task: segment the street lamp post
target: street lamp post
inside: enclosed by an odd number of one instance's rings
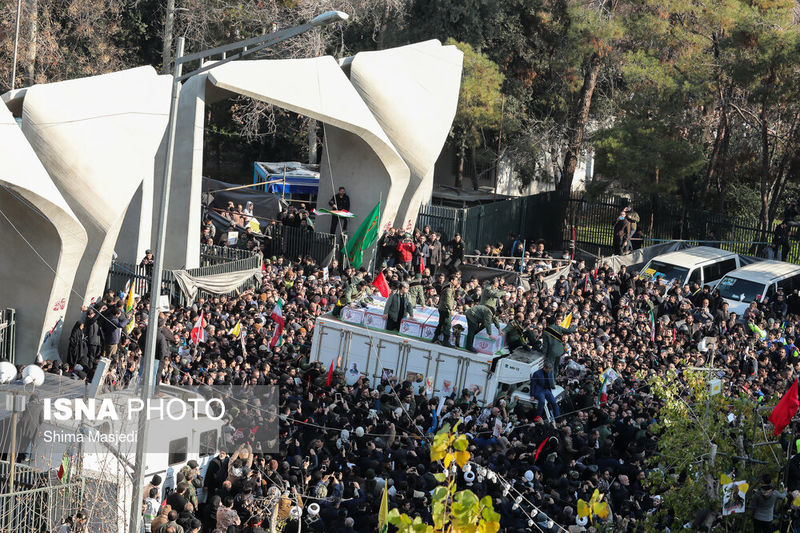
[[[335,22],[347,20],[349,16],[345,13],[337,11],[328,11],[301,25],[191,54],[183,56],[185,41],[183,37],[178,39],[174,64],[168,130],[168,140],[161,194],[161,207],[155,247],[155,255],[150,297],[151,313],[148,325],[144,355],[141,391],[141,397],[146,405],[153,392],[154,357],[159,325],[158,303],[160,298],[169,198],[170,193],[179,96],[182,82],[196,75],[210,70],[218,66],[255,53],[314,28]],[[145,459],[145,448],[149,431],[144,409],[139,418],[129,528],[129,533],[140,533],[142,490],[144,483]],[[182,73],[184,63],[198,60],[201,62],[200,67],[186,74]],[[212,63],[205,64],[206,60],[218,55],[222,58]],[[152,311],[154,305],[156,312]]]

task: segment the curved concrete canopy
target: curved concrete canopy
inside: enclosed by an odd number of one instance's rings
[[[325,207],[331,194],[331,182],[359,192],[351,195],[351,209],[358,217],[350,222],[356,226],[382,196],[383,202],[382,223],[394,220],[409,182],[409,169],[353,86],[331,56],[295,60],[263,60],[234,62],[221,65],[204,75],[192,78],[182,87],[179,106],[178,132],[183,132],[182,137],[176,140],[173,189],[170,201],[170,253],[164,258],[168,267],[193,267],[199,260],[199,240],[196,236],[200,223],[200,180],[202,169],[204,106],[233,94],[241,94],[318,120],[331,126],[327,128],[329,147],[332,136],[341,135],[349,141],[342,145],[348,155],[331,150],[323,156],[319,198]],[[186,130],[192,130],[191,138],[187,138]]]
[[[442,46],[438,39],[375,52],[359,52],[349,62],[350,80],[412,172],[394,224],[400,228],[415,225],[421,201],[431,195],[433,184],[433,168],[445,142],[456,113],[464,54],[454,46]]]
[[[57,324],[64,319],[74,278],[87,241],[87,235],[78,219],[53,183],[8,109],[0,104],[0,205],[0,209],[15,225],[21,236],[11,227],[4,217],[0,217],[0,246],[4,251],[0,256],[0,272],[4,273],[0,287],[0,306],[16,308],[16,355],[18,363],[33,362],[38,354],[47,359],[56,359],[57,334],[61,331]],[[50,335],[43,345],[48,332],[55,328],[56,335]]]
[[[55,184],[79,219],[89,238],[89,245],[81,261],[74,287],[84,298],[73,297],[67,317],[69,327],[80,315],[80,308],[102,293],[123,218],[133,196],[146,180],[152,180],[156,152],[164,136],[168,118],[170,77],[157,75],[153,67],[143,67],[104,75],[30,87],[26,90],[22,111],[22,130]],[[149,246],[149,216],[147,227],[134,247]]]

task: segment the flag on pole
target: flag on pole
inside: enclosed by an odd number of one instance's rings
[[[379,521],[378,528],[379,533],[387,533],[389,524],[388,523],[388,482],[384,482],[384,488],[383,493],[379,509],[378,520]]]
[[[654,314],[651,308],[649,315],[650,327],[651,327],[650,338],[651,342],[655,340],[655,336],[656,322]]]
[[[57,476],[60,481],[65,484],[69,483],[70,477],[70,472],[71,458],[70,447],[68,447],[63,454],[62,459]]]
[[[125,308],[126,313],[130,312],[134,306],[134,294],[133,285],[130,279],[126,286],[127,294]]]
[[[379,291],[382,297],[386,298],[389,294],[389,287],[382,270],[372,282],[372,285],[376,287]]]
[[[371,212],[364,219],[352,236],[348,238],[345,247],[345,252],[349,262],[354,268],[358,268],[362,266],[364,249],[365,251],[373,244],[377,237],[380,218],[380,202],[378,202]]]
[[[197,345],[198,344],[206,340],[204,325],[204,313],[201,311],[201,315],[195,323],[190,333],[191,342]]]
[[[329,369],[326,380],[325,384],[327,387],[331,386],[333,380],[334,366],[335,362],[335,358],[333,359],[331,363]]]
[[[322,208],[317,209],[313,209],[312,213],[316,215],[329,215],[336,216],[342,218],[353,218],[355,215],[347,210],[330,210]]]
[[[546,437],[540,444],[537,448],[535,454],[534,459],[534,463],[537,461],[541,453],[546,445],[550,440],[551,437]]]
[[[603,377],[603,381],[598,395],[598,404],[603,405],[607,404],[607,391],[608,375],[604,373]]]
[[[234,339],[235,338],[239,337],[241,333],[241,322],[240,319],[232,329],[231,328],[230,335],[232,335]]]
[[[131,318],[127,325],[125,326],[125,330],[126,334],[130,334],[136,325],[136,321],[134,316],[131,316]]]
[[[572,318],[572,312],[570,312],[564,319],[560,325],[563,328],[569,328],[571,324]]]
[[[800,401],[798,397],[798,380],[796,379],[772,411],[768,419],[774,426],[774,436],[779,435],[791,421],[797,412],[800,405]]]
[[[245,357],[247,353],[246,348],[245,342],[246,332],[242,331],[241,330],[240,340],[242,351],[242,356]]]
[[[281,337],[284,326],[284,320],[282,312],[282,302],[279,298],[278,300],[273,308],[270,318],[276,323],[275,329],[272,337],[270,341],[270,350],[279,344],[278,343]]]

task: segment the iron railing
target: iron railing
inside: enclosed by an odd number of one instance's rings
[[[58,484],[42,487],[0,494],[0,530],[4,533],[49,533],[55,531],[64,521],[66,517],[73,516],[87,505],[84,499],[84,485],[82,481],[78,481],[62,484],[56,481]]]
[[[0,359],[4,359],[14,363],[15,361],[15,309],[9,308],[0,311]]]
[[[279,225],[275,227],[275,232],[273,238],[265,241],[265,253],[268,257],[281,255],[292,260],[309,256],[313,258],[317,263],[322,263],[334,249],[336,238],[334,234],[316,232],[309,228]]]
[[[241,252],[244,257],[240,259],[233,259],[226,262],[218,262],[225,252],[221,252],[223,247],[204,247],[204,251],[213,252],[213,255],[201,255],[201,262],[208,265],[186,271],[193,276],[204,276],[248,270],[261,267],[263,258],[260,253],[241,250],[231,253],[231,258]],[[123,290],[130,280],[136,294],[149,294],[150,274],[145,266],[113,261],[109,269],[106,284],[106,290],[112,289],[116,292]],[[165,270],[162,275],[162,287],[161,294],[169,297],[170,303],[184,306],[187,302],[172,271]],[[240,291],[255,287],[257,283],[256,277],[251,277],[240,285],[236,290]],[[213,295],[200,289],[197,297],[206,299]],[[226,295],[234,295],[237,291],[232,291]]]
[[[569,196],[555,192],[548,192],[535,195],[502,200],[493,203],[466,208],[456,208],[440,206],[422,206],[416,223],[419,228],[429,224],[432,230],[441,232],[445,240],[451,239],[456,232],[461,233],[467,252],[500,242],[508,244],[518,235],[530,243],[542,239],[550,250],[562,249],[571,238],[572,228],[575,228],[577,246],[593,253],[599,251],[601,255],[611,255],[614,224],[622,209],[629,205],[640,215],[638,225],[645,237],[645,245],[666,240],[679,239],[695,243],[712,240],[721,242],[721,248],[745,254],[758,255],[772,238],[772,228],[765,232],[759,229],[758,221],[753,218],[698,210],[684,210],[680,207],[649,196],[632,200],[622,197],[610,197],[591,200],[576,194]],[[800,253],[800,230],[793,228],[790,258],[796,262]]]

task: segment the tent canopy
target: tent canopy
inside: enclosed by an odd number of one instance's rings
[[[297,162],[254,162],[254,172],[253,183],[276,182],[265,185],[266,191],[277,194],[285,193],[308,194],[314,195],[318,193],[320,175],[319,165],[305,164]],[[285,174],[285,191],[283,180]]]

